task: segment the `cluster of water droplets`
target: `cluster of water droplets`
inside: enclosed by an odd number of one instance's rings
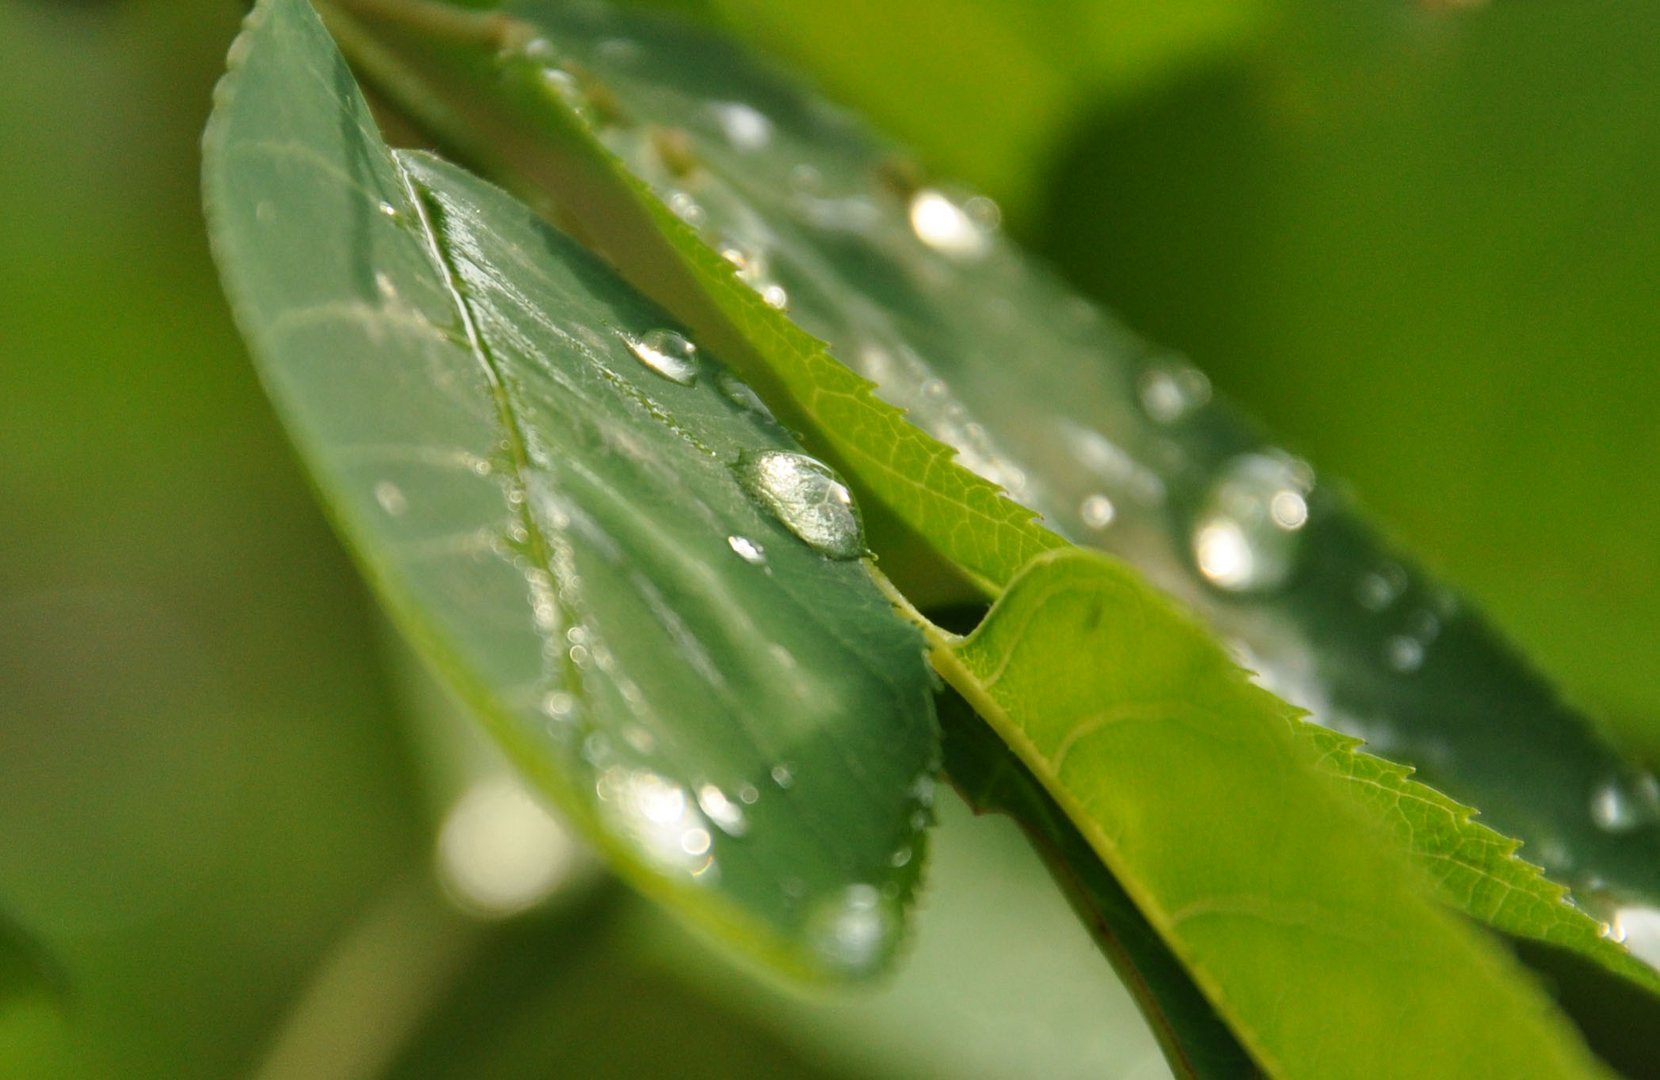
[[[1300,461],[1279,453],[1247,453],[1230,460],[1217,473],[1201,503],[1191,534],[1192,556],[1201,576],[1216,588],[1235,594],[1273,590],[1288,581],[1296,566],[1302,531],[1308,520],[1307,497],[1315,483],[1311,470]]]

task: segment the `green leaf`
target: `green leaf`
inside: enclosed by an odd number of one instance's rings
[[[873,498],[993,594],[1027,559],[1059,542],[911,432],[818,348],[817,339],[986,480],[1003,487],[1065,537],[1120,555],[1205,618],[1278,693],[1404,764],[1528,844],[1531,856],[1598,903],[1660,899],[1660,782],[1625,761],[1457,596],[1410,564],[1355,513],[1340,488],[1261,436],[1183,358],[1151,348],[1062,286],[997,234],[989,202],[923,179],[919,169],[852,119],[728,45],[674,23],[587,6],[570,9],[525,0],[509,8],[536,28],[498,19],[505,59],[394,26],[370,28],[393,52],[359,49],[376,78],[447,141],[522,189],[562,203],[624,272],[710,337],[743,336],[744,372]],[[767,296],[787,302],[790,321],[765,303]]]
[[[954,787],[977,813],[1002,812],[1020,823],[1087,929],[1133,996],[1178,1077],[1211,1078],[1254,1076],[1258,1072],[1250,1057],[1116,879],[1089,847],[1088,841],[1010,749],[953,694],[940,704],[945,766]]]
[[[330,37],[304,0],[261,0],[235,49],[206,140],[205,184],[214,249],[237,314],[269,390],[345,537],[396,617],[535,781],[607,851],[636,886],[790,970],[817,978],[857,977],[879,969],[892,953],[915,885],[937,745],[926,670],[915,631],[893,616],[859,560],[826,555],[825,529],[858,529],[839,483],[812,468],[785,433],[703,349],[689,351],[671,322],[593,259],[498,190],[433,158],[389,152]],[[769,509],[739,479],[760,468],[776,497]]]
[[[51,993],[61,977],[54,969],[41,948],[4,910],[0,908],[0,1011],[4,1011],[12,1001]]]
[[[909,0],[903,4],[866,0],[833,5],[742,0],[712,0],[732,29],[772,53],[804,66],[829,89],[901,139],[933,149],[939,166],[995,190],[1019,206],[1030,202],[1045,173],[1033,167],[1088,105],[1119,104],[1220,54],[1231,57],[1254,39],[1280,5],[1273,0],[1175,0],[1153,5],[1130,0],[1051,0],[1038,6],[1018,0]]]
[[[1264,1068],[1275,1076],[1583,1076],[1603,1073],[1541,991],[1504,952],[1429,901],[1387,843],[1371,842],[1372,823],[1324,776],[1310,769],[1293,710],[1251,683],[1202,632],[1113,560],[1075,549],[1043,557],[1015,582],[972,636],[937,643],[935,666],[969,699],[1046,787]]]
[[[582,80],[554,64],[556,47],[526,23],[503,16],[481,18],[421,0],[345,0],[328,5],[331,28],[371,84],[440,135],[445,148],[568,223],[575,233],[631,276],[638,288],[675,311],[723,355],[814,448],[847,471],[868,497],[986,592],[994,592],[1034,556],[1064,544],[990,481],[960,464],[953,449],[911,425],[900,409],[872,395],[872,382],[849,369],[777,308],[790,299],[770,293],[756,237],[732,234],[728,245],[710,245],[629,169],[648,171],[666,182],[675,170],[679,130],[640,122],[614,132],[649,159],[624,163],[600,142],[593,127],[616,103],[596,86],[597,101],[585,100]],[[575,12],[538,11],[538,26],[558,31],[559,49],[574,41],[591,48],[642,29],[602,7]],[[739,58],[701,43],[685,50],[670,44],[674,62],[712,73]],[[694,175],[724,188],[725,180],[693,163]],[[578,18],[580,30],[559,20]]]

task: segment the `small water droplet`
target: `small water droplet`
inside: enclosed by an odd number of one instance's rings
[[[1626,832],[1660,819],[1660,783],[1652,774],[1644,772],[1613,777],[1601,784],[1592,794],[1590,804],[1591,817],[1598,827],[1610,832]]]
[[[1386,647],[1386,661],[1393,670],[1403,673],[1412,673],[1421,668],[1425,658],[1425,648],[1423,643],[1416,638],[1405,635],[1397,635],[1390,638]]]
[[[1192,537],[1192,548],[1197,568],[1208,582],[1225,590],[1239,592],[1268,590],[1284,584],[1294,568],[1300,538],[1298,533],[1307,520],[1306,496],[1313,482],[1305,466],[1280,454],[1252,453],[1233,458],[1219,472],[1202,505]]]
[[[764,550],[754,542],[745,537],[738,535],[732,535],[727,537],[727,542],[731,549],[745,561],[753,565],[763,565],[766,561]]]
[[[1356,600],[1369,611],[1381,612],[1393,605],[1405,591],[1408,581],[1406,570],[1397,564],[1390,563],[1361,577],[1356,588]]]
[[[788,308],[788,293],[782,286],[775,283],[764,285],[759,291],[760,295],[764,303],[773,308],[782,311]]]
[[[1084,499],[1080,505],[1079,514],[1086,527],[1097,530],[1105,529],[1112,523],[1116,515],[1115,507],[1107,496],[1100,494],[1092,494]]]
[[[834,559],[861,558],[865,552],[861,525],[848,489],[827,466],[803,454],[785,451],[766,451],[743,456],[736,467],[740,481],[749,493],[763,504],[785,527],[819,553]]]
[[[908,845],[902,845],[891,854],[889,864],[895,868],[901,868],[907,865],[913,857],[913,849]]]
[[[557,100],[583,119],[588,119],[591,114],[589,104],[575,76],[562,68],[554,67],[547,67],[542,70],[542,79],[544,84],[555,96]]]
[[[667,205],[673,213],[695,229],[701,229],[706,221],[706,213],[703,207],[688,193],[681,191],[675,191],[667,198]]]
[[[623,339],[635,357],[655,373],[680,385],[689,386],[695,383],[698,373],[695,345],[679,333],[665,329],[655,329],[636,338],[624,335]]]
[[[747,805],[754,805],[758,800],[760,796],[759,789],[752,784],[746,783],[740,786],[737,791],[739,801]]]
[[[781,789],[787,789],[791,787],[794,781],[794,773],[788,765],[780,763],[772,767],[770,771],[771,780]]]
[[[909,221],[913,232],[928,247],[947,255],[964,258],[975,258],[983,255],[989,250],[992,237],[1000,223],[1000,214],[992,200],[977,196],[961,201],[938,188],[921,188],[911,196],[908,208]]]
[[[717,377],[717,384],[723,395],[735,404],[759,417],[769,421],[775,421],[773,414],[753,388],[729,371],[721,370]]]
[[[751,106],[742,102],[715,102],[711,108],[723,133],[731,145],[739,151],[752,152],[764,149],[771,141],[773,130],[772,122],[767,116]]]
[[[1208,378],[1196,368],[1184,362],[1167,360],[1154,363],[1145,370],[1138,381],[1138,394],[1143,408],[1149,418],[1160,424],[1172,424],[1186,417],[1209,401],[1211,394],[1211,387]]]
[[[374,486],[374,496],[383,511],[390,516],[397,517],[405,513],[408,507],[407,498],[397,485],[389,481],[381,481]]]
[[[733,837],[741,837],[747,832],[748,823],[740,806],[728,798],[718,786],[706,783],[698,789],[697,798],[698,804],[703,813],[724,832]]]
[[[575,697],[566,691],[558,690],[546,693],[542,700],[542,711],[551,719],[562,721],[568,720],[573,716],[576,705]]]
[[[821,902],[809,916],[809,934],[815,949],[823,959],[848,972],[868,971],[879,963],[895,942],[900,928],[900,921],[892,901],[885,900],[878,889],[868,884],[856,884]]]

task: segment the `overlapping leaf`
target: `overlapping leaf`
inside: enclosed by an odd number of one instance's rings
[[[206,186],[214,247],[237,313],[271,393],[343,532],[391,608],[534,779],[609,850],[637,885],[796,972],[827,978],[868,975],[889,958],[917,877],[936,738],[918,637],[889,611],[858,559],[857,518],[835,479],[809,461],[741,384],[603,266],[503,193],[433,158],[390,153],[332,42],[305,0],[261,0],[234,52],[207,139]]]
[[[1250,682],[1204,634],[1118,564],[1098,554],[1074,550],[1043,557],[1019,578],[969,638],[937,641],[936,664],[1039,778],[1262,1066],[1275,1076],[1580,1076],[1603,1072],[1566,1021],[1506,953],[1427,900],[1390,845],[1369,842],[1374,825],[1346,799],[1333,777],[1308,770],[1295,712]]]

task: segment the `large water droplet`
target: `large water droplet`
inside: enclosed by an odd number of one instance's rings
[[[678,332],[657,328],[635,338],[624,335],[625,341],[631,351],[641,362],[655,373],[680,385],[692,385],[697,378],[696,346]]]
[[[749,493],[763,504],[785,527],[821,554],[834,559],[855,559],[865,554],[861,525],[848,489],[828,467],[807,455],[785,451],[766,451],[741,457],[737,469],[740,481]]]
[[[909,222],[914,233],[924,244],[937,251],[955,257],[972,258],[982,256],[989,250],[992,238],[1000,221],[1000,214],[995,203],[983,197],[976,196],[961,201],[936,188],[921,188],[912,195],[908,208]]]
[[[1644,773],[1611,777],[1593,792],[1590,802],[1590,810],[1593,821],[1601,828],[1610,832],[1626,832],[1660,819],[1660,783],[1652,774]]]
[[[856,884],[821,902],[811,914],[807,927],[814,948],[824,960],[851,974],[868,971],[879,964],[897,938],[901,923],[893,902],[884,899],[878,889],[868,884]]]
[[[1300,541],[1299,532],[1308,519],[1306,496],[1313,483],[1307,467],[1281,454],[1251,453],[1234,458],[1222,468],[1204,500],[1192,534],[1192,550],[1199,572],[1215,587],[1234,592],[1262,591],[1283,585],[1293,571]]]

